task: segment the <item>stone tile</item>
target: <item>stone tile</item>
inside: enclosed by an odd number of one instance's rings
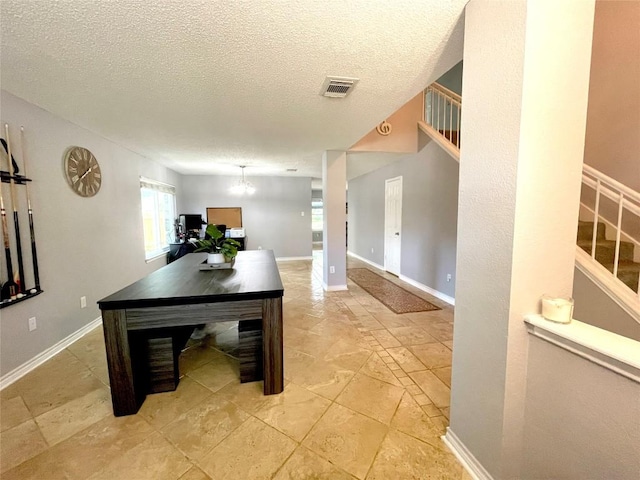
[[[179,480],[213,480],[203,472],[198,467],[194,466],[192,468],[179,478]]]
[[[418,395],[423,393],[421,389],[417,385],[413,384],[406,387],[406,391],[410,393],[412,395]]]
[[[283,392],[277,395],[266,396],[262,407],[254,414],[269,425],[284,433],[298,441],[302,440],[316,422],[325,412],[331,403],[326,399],[290,382]]]
[[[0,431],[4,432],[4,431],[14,427],[28,420],[32,419],[31,415],[24,402],[21,396],[17,396],[10,399],[3,399],[0,403]]]
[[[399,379],[403,386],[406,387],[413,385],[414,385],[414,383],[412,379],[408,377],[404,377]]]
[[[182,351],[179,357],[179,370],[181,375],[188,374],[210,362],[220,358],[223,354],[203,343],[196,343],[189,346]]]
[[[313,329],[313,328],[324,321],[323,318],[315,315],[305,314],[300,315],[290,316],[286,319],[287,326],[293,326],[300,329],[309,330]]]
[[[203,458],[200,462],[200,468],[213,479],[270,479],[295,449],[297,444],[285,435],[255,418],[250,418]]]
[[[304,387],[328,399],[333,400],[340,393],[355,374],[355,371],[339,366],[332,362],[327,362],[302,353],[293,351],[287,353],[287,360],[285,366],[285,377],[294,383]]]
[[[441,410],[436,407],[435,405],[431,404],[425,404],[420,406],[422,407],[422,408],[425,413],[431,418],[439,416],[443,415],[442,414]]]
[[[139,480],[175,480],[188,471],[192,465],[180,452],[171,445],[158,433],[154,433],[142,442],[111,462],[103,469],[91,476],[87,480],[111,480],[121,478],[127,478]]]
[[[410,375],[415,382],[431,400],[437,407],[448,407],[450,398],[450,389],[437,377],[430,371],[423,371],[421,372],[412,372]]]
[[[394,337],[400,341],[403,346],[411,346],[437,342],[438,340],[433,337],[423,328],[416,326],[409,326],[405,327],[390,328],[389,331]]]
[[[445,407],[440,409],[441,410],[444,417],[448,420],[450,419],[450,409],[449,407]]]
[[[389,331],[385,329],[375,330],[371,331],[371,333],[378,341],[382,346],[386,348],[393,347],[399,347],[401,344]]]
[[[76,398],[103,387],[103,383],[94,375],[88,367],[83,364],[68,350],[64,350],[16,382],[12,387],[17,390],[22,397],[25,404],[34,417],[60,406]]]
[[[432,404],[431,400],[424,394],[420,394],[418,395],[414,395],[413,398],[416,403],[421,406],[426,405]]]
[[[426,330],[435,338],[440,342],[449,341],[453,341],[453,325],[448,322],[431,323],[422,327]]]
[[[287,461],[274,478],[274,480],[356,480],[353,476],[336,467],[313,452],[302,446],[299,446]]]
[[[327,350],[321,358],[326,361],[344,368],[348,370],[357,371],[363,366],[371,355],[372,351],[368,348],[362,348],[359,346],[342,340],[338,340]]]
[[[446,385],[450,388],[451,388],[451,374],[452,370],[451,367],[447,367],[443,368],[440,368],[432,370],[435,375]]]
[[[362,374],[357,374],[347,386],[341,394],[336,398],[336,402],[351,409],[368,416],[378,421],[387,425],[389,424],[393,415],[404,392],[404,389]]]
[[[426,370],[426,368],[415,355],[412,354],[410,350],[405,347],[397,347],[395,348],[387,348],[387,351],[400,366],[402,370],[408,373],[422,370]]]
[[[216,392],[231,382],[239,379],[239,365],[238,361],[226,355],[217,352],[214,359],[200,367],[188,373],[188,377],[194,380],[200,384],[208,388],[211,392]]]
[[[439,438],[445,432],[435,424],[433,422],[427,414],[409,394],[405,393],[391,422],[391,427],[415,437],[432,445],[437,446],[440,442]]]
[[[153,429],[145,420],[138,416],[115,417],[109,416],[84,430],[38,455],[26,461],[15,468],[2,474],[2,480],[22,480],[26,478],[43,479],[85,480],[94,473],[99,471],[111,462],[122,456],[153,433]]]
[[[403,386],[393,373],[392,371],[377,353],[374,353],[360,370],[360,373],[393,385]]]
[[[182,378],[176,390],[172,392],[166,392],[147,395],[145,402],[142,405],[138,413],[156,428],[160,428],[166,425],[207,398],[212,395],[212,392],[187,376]]]
[[[212,396],[192,409],[182,414],[174,421],[163,427],[161,431],[168,440],[191,459],[198,460],[217,445],[233,431],[249,418],[249,415],[234,404],[221,399],[217,396]]]
[[[370,314],[369,315],[367,311],[367,315],[358,315],[358,320],[365,331],[372,332],[379,329],[384,329],[385,327],[379,322]]]
[[[82,363],[91,370],[95,370],[106,365],[106,353],[103,330],[102,327],[97,327],[75,342],[67,347],[67,350],[75,356]]]
[[[220,399],[233,403],[243,410],[254,415],[264,405],[268,404],[270,396],[264,396],[264,385],[263,381],[257,382],[240,383],[239,378],[234,381],[229,383],[215,394],[211,401],[218,401],[215,399]],[[285,381],[285,390],[288,384]]]
[[[419,360],[430,369],[442,367],[450,367],[452,363],[452,351],[440,343],[430,343],[432,344],[419,345],[411,347],[410,349]]]
[[[390,328],[405,327],[412,327],[415,325],[407,314],[403,314],[401,315],[392,313],[388,313],[388,309],[386,313],[374,313],[373,315],[378,322],[388,329]]]
[[[313,428],[302,444],[328,461],[360,479],[364,478],[388,429],[385,425],[338,404],[333,404],[325,414]]]
[[[35,420],[49,446],[55,445],[109,415],[113,415],[110,391],[105,386],[68,402],[63,405],[36,417]]]
[[[458,478],[462,472],[462,467],[452,454],[447,453],[443,450],[423,442],[397,430],[391,430],[385,439],[366,480],[382,480],[406,478],[425,479],[439,479],[446,480]]]
[[[0,474],[14,467],[46,450],[48,447],[37,426],[34,421],[30,419],[12,428],[0,433]],[[1,477],[5,478],[4,473]]]

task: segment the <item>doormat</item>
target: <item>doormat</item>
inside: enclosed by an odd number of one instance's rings
[[[409,292],[403,288],[377,274],[366,268],[353,268],[346,271],[349,278],[395,313],[398,314],[439,310],[440,308],[425,300]]]

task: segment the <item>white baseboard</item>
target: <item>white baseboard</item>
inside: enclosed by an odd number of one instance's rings
[[[33,358],[0,378],[0,391],[18,380],[33,370],[53,357],[98,326],[102,324],[102,318],[100,317],[94,320]]]
[[[325,291],[330,291],[328,292],[335,291],[343,291],[348,290],[348,289],[347,285],[334,285],[328,286],[323,280],[322,284]]]
[[[300,257],[278,257],[277,256],[276,261],[292,261],[307,260],[311,260],[314,258],[311,256],[302,256]]]
[[[369,260],[361,256],[350,251],[348,251],[347,254],[348,255],[365,263],[375,268],[380,270],[384,270],[384,267]]]
[[[446,434],[440,438],[452,452],[460,462],[465,469],[474,480],[493,480],[493,478],[486,470],[449,427],[447,427]]]
[[[403,275],[399,275],[399,279],[447,303],[451,305],[455,305],[455,299],[445,294]],[[350,251],[348,251],[347,254],[352,257],[361,261],[379,270],[384,271],[384,267],[373,262],[361,256]]]
[[[453,306],[455,305],[455,298],[449,296],[432,288],[418,282],[410,278],[400,274],[399,279],[431,295]]]

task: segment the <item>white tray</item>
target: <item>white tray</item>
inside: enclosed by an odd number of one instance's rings
[[[200,264],[199,265],[199,270],[204,271],[213,270],[228,269],[232,269],[236,259],[232,259],[231,262],[225,263],[216,263],[210,264],[206,262],[206,260]]]

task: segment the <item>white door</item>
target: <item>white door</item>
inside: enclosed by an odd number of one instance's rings
[[[402,176],[385,180],[385,205],[384,248],[384,267],[386,271],[396,275],[400,275],[401,245],[401,229],[402,207]]]

